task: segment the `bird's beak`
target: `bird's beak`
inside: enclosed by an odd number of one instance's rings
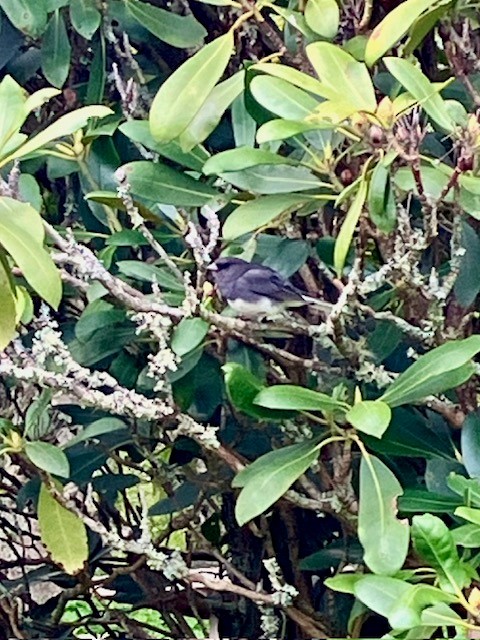
[[[218,269],[217,265],[213,262],[206,268],[209,271],[218,271]]]

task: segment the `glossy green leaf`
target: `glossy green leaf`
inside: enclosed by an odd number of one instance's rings
[[[455,515],[477,525],[480,525],[480,509],[468,507],[460,506],[455,511]]]
[[[462,618],[453,610],[448,605],[440,603],[432,607],[425,609],[421,617],[421,621],[422,625],[427,625],[436,627],[455,626],[462,622]]]
[[[417,101],[427,114],[431,117],[434,122],[447,132],[452,132],[455,126],[445,103],[437,90],[419,68],[408,61],[399,58],[389,57],[384,59],[384,63],[389,71],[405,88]]]
[[[391,418],[391,409],[387,404],[381,401],[366,401],[357,402],[346,414],[345,419],[359,431],[380,438],[389,426]]]
[[[324,583],[330,589],[344,593],[354,594],[355,585],[364,578],[364,576],[360,574],[356,573],[346,573],[342,574],[339,574],[333,577],[326,579]]]
[[[261,71],[275,77],[285,81],[290,84],[303,90],[323,98],[332,99],[336,98],[336,92],[333,92],[315,78],[290,66],[277,63],[273,63],[259,62],[251,66],[251,70]]]
[[[59,138],[67,136],[77,131],[85,126],[90,118],[97,117],[103,117],[113,113],[111,109],[107,107],[99,105],[83,107],[62,116],[52,124],[26,142],[0,162],[0,166],[3,166],[9,162],[17,158],[21,158],[31,154]]]
[[[480,478],[474,477],[468,478],[462,475],[463,470],[460,466],[459,473],[450,472],[447,479],[447,487],[461,497],[462,503],[471,506],[480,507]]]
[[[301,195],[286,194],[282,195],[268,195],[259,197],[253,200],[250,200],[236,208],[228,217],[223,227],[222,233],[224,240],[231,241],[245,234],[260,228],[270,226],[274,226],[276,219],[283,215],[300,207],[306,201]]]
[[[401,374],[388,388],[381,399],[392,407],[418,401],[430,395],[438,394],[461,384],[470,378],[474,370],[473,365],[469,362],[480,350],[480,336],[472,336],[463,340],[452,341],[438,347],[419,357],[417,361]]]
[[[24,106],[26,99],[25,92],[22,88],[12,77],[7,75],[1,80],[0,85],[0,156],[3,155],[3,149],[5,145],[19,129],[25,120],[26,115]]]
[[[338,401],[328,395],[302,387],[287,384],[269,387],[261,391],[255,399],[255,404],[268,408],[298,411],[318,411],[322,412],[345,411],[348,407],[345,402]]]
[[[97,8],[96,0],[71,0],[70,5],[70,19],[74,28],[80,35],[89,40],[91,39],[100,26],[102,18],[100,13]]]
[[[232,128],[236,147],[241,147],[246,146],[253,147],[255,143],[255,134],[257,125],[254,119],[247,110],[245,103],[245,97],[243,93],[235,99],[232,105],[231,112]]]
[[[224,35],[212,41],[185,62],[163,83],[155,97],[150,112],[150,126],[153,137],[159,142],[166,143],[178,137],[187,127],[191,122],[204,103],[224,72],[233,50],[233,32],[230,31]]]
[[[421,558],[437,571],[440,588],[449,593],[457,593],[470,583],[470,577],[459,557],[450,531],[441,519],[430,514],[425,514],[418,516],[414,516],[412,522],[412,540],[414,548]]]
[[[318,104],[318,100],[314,98],[305,91],[280,78],[267,76],[258,76],[252,79],[250,86],[250,90],[256,101],[266,109],[283,118],[296,120],[300,120],[306,117],[315,109]]]
[[[88,558],[88,544],[86,527],[81,519],[69,511],[53,498],[46,486],[42,482],[37,510],[40,532],[42,541],[55,563],[60,564],[66,573],[73,575],[80,571]],[[56,489],[61,490],[61,486],[57,485]]]
[[[136,0],[126,0],[126,5],[129,12],[135,19],[140,24],[159,39],[174,47],[183,48],[195,47],[202,44],[207,33],[204,27],[196,20],[192,14],[184,16],[178,15],[172,11],[168,11],[155,6],[149,2]]]
[[[166,165],[143,161],[128,163],[122,167],[126,174],[133,195],[142,198],[154,203],[181,206],[201,206],[220,196],[219,192],[207,185],[202,183],[188,175],[180,172]]]
[[[0,0],[0,6],[14,26],[25,34],[35,38],[39,37],[45,29],[47,21],[47,12],[43,2],[37,2],[30,0]]]
[[[359,539],[364,549],[364,559],[365,563],[373,573],[385,575],[395,574],[402,567],[408,552],[409,538],[409,525],[407,520],[397,520],[397,499],[403,493],[403,489],[395,476],[386,465],[377,458],[365,452],[361,459],[360,473],[358,532]]]
[[[48,23],[42,42],[42,70],[47,80],[54,86],[59,88],[63,86],[68,76],[70,65],[71,48],[64,20],[62,14],[57,10],[53,14]]]
[[[226,389],[229,400],[235,409],[254,418],[261,419],[279,420],[291,417],[291,413],[274,409],[267,409],[256,404],[255,400],[259,393],[264,388],[264,384],[253,374],[240,364],[233,362],[228,362],[222,368],[224,372]]]
[[[480,547],[480,527],[476,524],[468,524],[454,528],[451,532],[452,537],[455,544],[462,547],[476,549]]]
[[[6,269],[3,258],[0,253],[0,298],[1,302],[0,309],[0,353],[8,345],[15,335],[16,317],[16,303],[11,281],[10,275]]]
[[[68,478],[70,474],[70,467],[68,459],[64,452],[57,446],[45,442],[37,441],[25,442],[25,452],[30,461],[39,468],[48,473],[61,477]]]
[[[69,440],[66,446],[68,448],[85,441],[98,438],[99,436],[117,431],[123,430],[127,428],[126,424],[118,418],[111,417],[107,417],[96,420],[88,425],[73,438]]]
[[[330,40],[334,38],[337,33],[339,27],[340,13],[339,7],[336,0],[308,0],[304,13],[307,24],[314,32],[326,39]]]
[[[201,344],[208,332],[209,324],[200,318],[184,318],[175,328],[172,336],[171,347],[175,354],[181,357],[187,354]]]
[[[244,84],[245,72],[241,70],[226,80],[220,83],[214,88],[193,119],[180,136],[179,142],[183,151],[189,151],[205,140],[216,128],[220,122],[223,115],[230,105],[243,92]]]
[[[257,133],[257,142],[260,144],[271,141],[282,140],[308,132],[317,129],[323,129],[328,128],[326,124],[293,120],[283,119],[275,119],[263,124],[259,129]]]
[[[306,47],[307,56],[323,84],[334,94],[335,98],[353,105],[358,111],[375,112],[377,106],[373,84],[365,64],[358,61],[338,46],[324,42],[315,42]]]
[[[362,179],[358,190],[345,218],[335,242],[334,255],[334,266],[337,273],[340,277],[342,275],[345,263],[353,238],[356,227],[364,206],[367,196],[368,184],[366,180]]]
[[[432,30],[439,21],[451,8],[452,4],[452,0],[442,0],[437,7],[437,1],[434,3],[436,6],[431,6],[420,16],[414,22],[409,30],[409,37],[402,51],[404,57],[411,55],[421,44],[425,38]]]
[[[460,499],[429,491],[412,489],[406,489],[403,495],[399,497],[399,511],[403,513],[453,513],[455,509],[459,506]]]
[[[397,216],[395,199],[390,184],[390,172],[388,166],[383,162],[379,162],[374,169],[371,176],[368,192],[368,208],[369,216],[372,221],[378,228],[382,232],[389,233],[395,229]]]
[[[282,156],[269,151],[247,147],[241,147],[220,152],[208,159],[203,168],[204,175],[220,174],[228,172],[242,171],[242,170],[262,165],[274,165],[293,164],[293,162]]]
[[[370,66],[372,65],[397,42],[405,35],[418,17],[426,10],[437,1],[435,0],[407,0],[388,12],[387,16],[376,26],[370,36],[366,47],[365,56],[366,63]]]
[[[300,166],[290,166],[286,163],[278,165],[259,165],[235,172],[223,172],[220,177],[238,188],[256,194],[289,194],[293,192],[310,191],[314,190],[318,191],[325,188],[332,189],[331,185],[320,181],[318,177],[307,168]],[[326,198],[333,199],[329,192]]]
[[[33,440],[40,440],[51,431],[52,421],[50,411],[51,402],[54,392],[50,389],[43,389],[39,396],[29,406],[25,415],[24,437]]]
[[[12,257],[21,270],[23,275],[32,288],[53,307],[57,308],[60,302],[62,290],[60,275],[48,253],[43,247],[43,227],[41,218],[37,211],[28,204],[3,196],[0,200],[0,242],[6,250]]]
[[[259,458],[245,469],[238,473],[231,486],[243,488],[237,500],[235,511],[237,522],[242,525],[264,512],[272,506],[310,466],[318,456],[319,443],[315,441],[307,441],[270,452]]]

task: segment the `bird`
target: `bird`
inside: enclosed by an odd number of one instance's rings
[[[240,258],[232,257],[220,257],[207,268],[212,272],[216,287],[231,309],[244,318],[267,317],[273,317],[281,314],[290,308],[300,307],[309,304],[317,304],[325,310],[332,308],[329,304],[306,295],[278,272],[273,268],[257,263],[250,263]]]

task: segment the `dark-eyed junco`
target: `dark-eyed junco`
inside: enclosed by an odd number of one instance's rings
[[[331,307],[328,303],[306,296],[287,279],[273,269],[264,265],[248,262],[242,259],[231,257],[222,257],[207,268],[213,272],[214,280],[221,295],[238,315],[245,317],[272,316],[280,314],[289,308],[299,307],[309,304],[316,304],[325,309]]]

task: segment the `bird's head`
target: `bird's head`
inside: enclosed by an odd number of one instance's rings
[[[213,263],[209,265],[208,270],[215,272],[224,272],[232,267],[249,264],[247,262],[239,258],[231,257],[221,257]]]

